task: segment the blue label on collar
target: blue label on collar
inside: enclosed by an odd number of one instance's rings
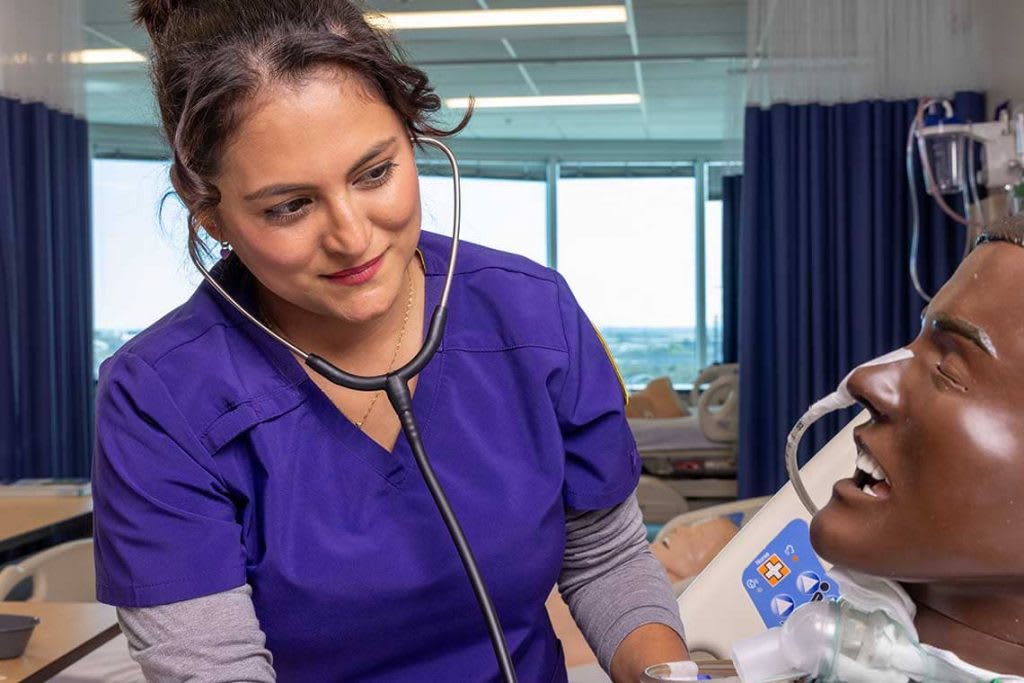
[[[798,519],[790,522],[753,560],[744,571],[742,579],[745,590],[757,609],[766,626],[772,628],[781,625],[796,608],[808,602],[824,600],[835,600],[840,597],[836,583],[826,574],[818,557],[813,550],[810,541],[808,523]]]

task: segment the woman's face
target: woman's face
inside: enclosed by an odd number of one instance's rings
[[[275,313],[288,304],[329,319],[357,324],[375,320],[389,310],[403,288],[405,269],[415,253],[420,227],[420,198],[413,151],[406,129],[394,111],[355,75],[338,69],[319,68],[298,83],[267,86],[242,112],[241,121],[220,159],[221,172],[214,182],[222,195],[211,232],[229,242],[250,271],[276,298]]]
[[[1024,248],[1005,243],[982,244],[968,257],[925,310],[922,331],[910,347],[915,356],[905,361],[859,369],[850,377],[849,390],[871,413],[871,420],[854,431],[858,449],[879,464],[888,482],[872,486],[873,496],[862,490],[863,477],[839,481],[828,505],[811,521],[813,547],[827,560],[859,571],[910,581],[967,579],[1018,580],[1024,576],[1024,390]]]

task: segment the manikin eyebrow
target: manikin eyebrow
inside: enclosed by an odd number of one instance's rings
[[[301,184],[278,184],[264,187],[244,196],[244,200],[249,201],[287,194],[298,191],[315,189],[313,185]],[[350,172],[361,167],[395,143],[397,138],[393,136],[375,144],[351,167]]]
[[[967,321],[943,313],[939,313],[934,316],[932,325],[934,329],[944,331],[964,337],[980,348],[993,358],[998,358],[996,350],[989,336],[985,330]]]

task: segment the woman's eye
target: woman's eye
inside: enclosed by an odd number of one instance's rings
[[[394,169],[398,165],[393,162],[387,162],[369,170],[363,177],[364,184],[372,186],[381,185],[389,179]]]
[[[272,220],[284,220],[295,217],[303,213],[306,207],[311,204],[311,200],[307,198],[297,198],[276,206],[266,211],[266,215]]]

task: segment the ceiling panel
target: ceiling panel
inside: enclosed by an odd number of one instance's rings
[[[425,62],[490,60],[508,58],[508,53],[499,40],[492,39],[482,40],[462,40],[438,39],[436,40],[402,40],[402,47],[410,60],[415,63]]]
[[[535,37],[521,37],[510,41],[519,57],[531,59],[560,57],[629,56],[632,52],[628,35],[623,31],[621,35],[597,37],[577,36],[562,36],[558,40],[542,39]]]
[[[374,0],[365,4],[376,10],[382,12],[421,11],[467,10],[480,8],[476,0]]]
[[[605,62],[595,63],[530,64],[527,69],[531,77],[545,95],[614,93],[619,92],[636,92],[634,67],[632,62]]]
[[[635,42],[626,25],[514,28],[477,30],[403,31],[398,36],[411,62],[422,65],[442,98],[470,96],[551,95],[644,92],[643,106],[597,108],[577,107],[539,109],[479,110],[464,135],[470,138],[561,140],[719,140],[739,137],[733,129],[738,88],[736,72],[746,47],[746,0],[632,0]],[[82,66],[86,84],[88,117],[91,122],[153,127],[158,123],[145,64]],[[130,22],[128,0],[84,0],[86,47],[130,47],[148,54],[148,36]],[[372,0],[367,4],[377,11],[424,11],[462,9],[565,6],[614,3],[622,0]],[[461,112],[444,111],[440,116],[443,121],[456,122]]]
[[[470,95],[484,96],[521,95],[528,95],[532,94],[517,67],[513,65],[501,65],[495,66],[486,65],[472,68],[462,67],[429,67],[425,70],[433,84],[443,97],[464,97]]]
[[[706,35],[717,36],[730,40],[743,40],[735,47],[745,50],[746,16],[746,0],[713,0],[689,3],[672,0],[639,0],[634,3],[635,17],[634,21],[639,35],[647,37]]]

